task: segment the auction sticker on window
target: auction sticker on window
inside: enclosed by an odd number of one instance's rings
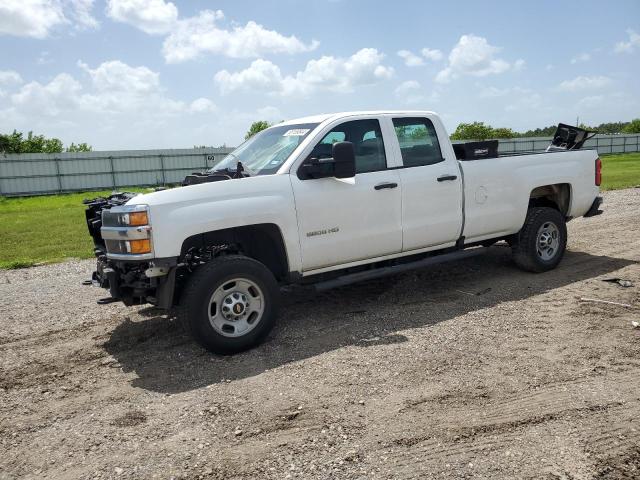
[[[302,136],[306,135],[309,131],[311,129],[290,129],[283,134],[283,136]]]

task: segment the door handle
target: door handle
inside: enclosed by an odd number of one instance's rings
[[[396,183],[391,182],[387,182],[385,183],[381,183],[374,186],[375,191],[376,190],[387,189],[392,189],[397,187],[399,185]]]
[[[452,181],[457,179],[457,176],[455,175],[444,175],[437,178],[438,183],[439,182],[448,181]]]

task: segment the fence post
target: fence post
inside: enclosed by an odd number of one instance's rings
[[[58,186],[58,191],[62,193],[62,183],[60,171],[59,158],[55,157],[54,156],[54,161]]]
[[[596,152],[597,150],[598,154],[600,154],[599,149],[599,137],[596,136],[595,139],[596,137]]]
[[[162,177],[163,186],[167,185],[166,184],[165,168],[164,157],[162,154],[159,154],[160,163],[161,167],[161,171]]]
[[[108,158],[109,159],[111,176],[112,176],[112,188],[115,189],[116,189],[115,171],[114,170],[113,156],[110,155]]]

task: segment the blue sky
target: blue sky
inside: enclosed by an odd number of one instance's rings
[[[0,131],[29,130],[61,138],[65,143],[86,141],[97,149],[176,148],[203,145],[238,145],[252,120],[265,119],[272,122],[318,113],[367,109],[425,109],[440,112],[450,132],[461,122],[479,121],[520,130],[562,122],[573,123],[578,115],[587,125],[640,117],[640,3],[636,0],[610,2],[580,1],[544,1],[521,3],[503,1],[395,2],[348,0],[178,1],[151,0],[1,0],[0,11]]]

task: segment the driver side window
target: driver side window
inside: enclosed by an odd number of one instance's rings
[[[353,143],[355,152],[356,174],[384,170],[387,168],[386,156],[379,121],[374,119],[368,120],[356,120],[343,123],[332,129],[314,148],[310,157],[320,158],[329,158],[332,154],[332,145],[337,142],[346,141]]]

